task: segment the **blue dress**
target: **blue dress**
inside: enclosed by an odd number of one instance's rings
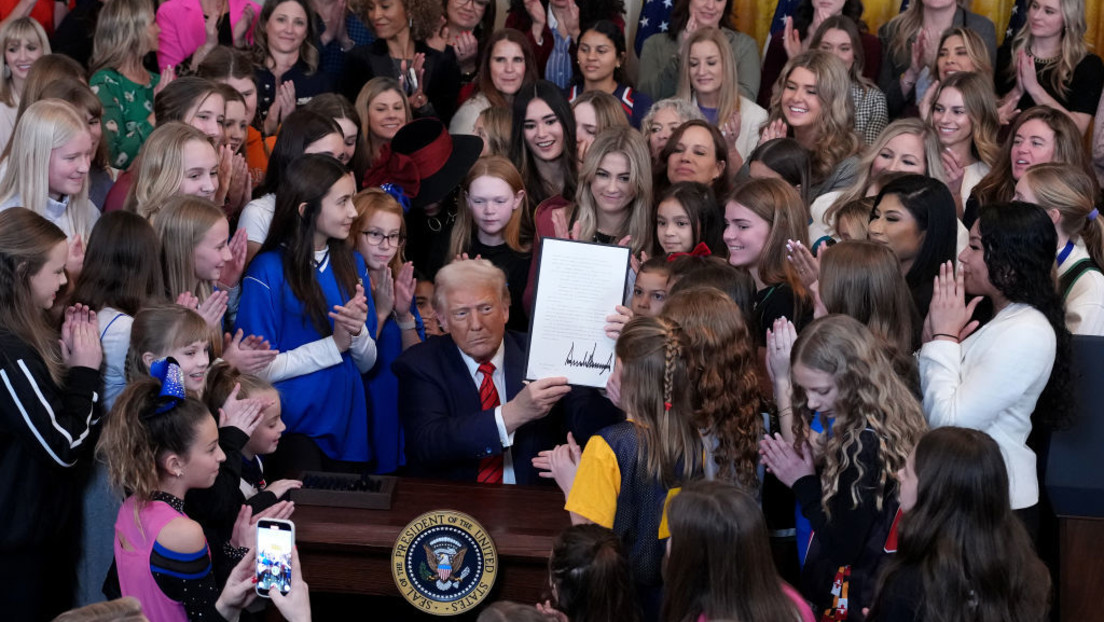
[[[401,330],[394,318],[388,318],[377,340],[377,358],[375,366],[364,376],[373,412],[371,434],[376,462],[375,473],[390,473],[405,465],[404,436],[398,413],[398,382],[390,366],[402,352]],[[412,300],[411,309],[420,339],[425,340],[424,324],[417,310],[416,303]]]
[[[273,383],[281,396],[282,414],[288,433],[306,434],[330,459],[353,462],[368,462],[373,458],[369,432],[370,415],[363,378],[349,351],[342,352],[340,364]],[[313,326],[301,301],[296,298],[284,279],[281,249],[259,254],[250,265],[242,286],[242,295],[236,325],[246,333],[262,336],[276,349],[285,352],[324,338]],[[328,309],[335,305],[344,305],[353,294],[341,291],[326,255],[315,269]],[[367,329],[375,334],[377,319],[369,287],[365,287],[368,304]],[[354,252],[357,272],[363,284],[370,283],[363,257]]]

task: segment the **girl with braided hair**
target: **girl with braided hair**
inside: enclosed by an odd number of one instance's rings
[[[903,380],[896,374],[881,340],[855,318],[831,314],[812,322],[793,344],[789,374],[792,379],[792,414],[786,409],[779,414],[783,426],[792,425],[795,441],[791,444],[779,434],[765,438],[760,445],[764,463],[781,482],[792,489],[814,531],[802,571],[801,592],[828,619],[862,620],[862,608],[870,603],[873,582],[889,548],[888,538],[897,513],[898,472],[927,426],[919,403]],[[811,440],[809,421],[816,414],[826,432]]]
[[[616,360],[607,386],[612,401],[626,413],[627,420],[604,428],[590,438],[576,465],[569,445],[558,446],[551,456],[552,473],[567,498],[566,506],[574,524],[595,523],[612,529],[621,539],[627,553],[645,618],[655,619],[661,599],[661,569],[667,535],[663,518],[665,504],[683,483],[701,476],[703,447],[700,433],[693,422],[690,383],[686,361],[689,344],[680,326],[670,319],[639,317],[628,322],[617,341]]]

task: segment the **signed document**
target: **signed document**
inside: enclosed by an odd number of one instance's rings
[[[530,338],[525,378],[531,380],[553,376],[565,376],[572,385],[604,387],[613,367],[615,341],[606,336],[604,329],[607,317],[623,302],[628,274],[630,253],[628,248],[552,238],[544,238],[542,244],[530,331]]]

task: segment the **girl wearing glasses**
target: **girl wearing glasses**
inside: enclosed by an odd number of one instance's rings
[[[414,299],[415,283],[413,263],[406,261],[402,251],[406,240],[406,230],[402,206],[388,191],[380,188],[369,188],[355,195],[352,200],[357,214],[347,241],[364,257],[371,283],[371,297],[375,304],[377,358],[374,366],[365,375],[372,411],[370,436],[374,450],[377,473],[391,473],[404,464],[403,436],[397,408],[398,392],[397,380],[391,370],[391,363],[406,349],[424,340],[425,330]]]

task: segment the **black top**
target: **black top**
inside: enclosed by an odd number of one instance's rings
[[[294,84],[296,101],[298,106],[306,105],[314,96],[333,91],[333,87],[329,76],[320,70],[310,72],[309,67],[305,61],[301,60],[281,76],[281,83],[290,81]],[[254,78],[257,88],[257,118],[263,121],[276,97],[276,80],[271,70],[263,66],[258,66],[254,73]]]
[[[75,366],[68,370],[63,387],[54,383],[43,358],[32,346],[0,326],[0,373],[5,381],[0,384],[0,560],[8,553],[21,553],[44,549],[45,545],[67,537],[73,526],[74,506],[79,507],[80,496],[75,466],[90,459],[98,437],[102,407],[102,379],[99,370]]]
[[[1095,116],[1104,84],[1104,63],[1099,56],[1089,53],[1075,66],[1070,83],[1071,87],[1064,96],[1053,89],[1051,75],[1058,67],[1058,62],[1047,62],[1034,59],[1037,78],[1044,90],[1070,112],[1077,112]],[[1012,63],[1010,40],[999,48],[996,77],[997,91],[1002,95],[1010,91],[1015,85],[1015,81],[1008,78],[1007,69]],[[1016,106],[1021,111],[1037,105],[1030,95],[1025,92]]]
[[[448,46],[443,52],[430,47],[422,41],[415,41],[415,53],[425,54],[423,90],[428,99],[428,105],[413,111],[416,117],[435,117],[441,120],[447,127],[457,107],[460,85],[460,69],[452,47]],[[378,39],[371,43],[356,47],[346,53],[344,74],[340,91],[353,103],[365,83],[378,75],[399,79],[399,67],[390,54],[385,40]]]
[[[867,618],[868,622],[880,621],[889,622],[920,622],[924,619],[921,613],[923,598],[922,578],[919,569],[913,566],[903,566],[888,580],[877,595],[876,606],[871,609],[872,616]]]
[[[795,327],[799,333],[811,319],[811,309],[801,309],[798,314],[795,293],[787,283],[766,286],[757,292],[754,302],[754,325],[748,327],[752,330],[758,345],[765,345],[765,331],[772,326],[775,320],[783,317],[789,319],[795,324]]]
[[[521,332],[528,332],[529,326],[529,318],[525,311],[523,303],[523,296],[526,288],[531,260],[531,254],[515,251],[505,244],[494,246],[487,246],[480,242],[477,236],[473,235],[468,252],[469,257],[479,256],[489,261],[506,273],[507,285],[511,296],[510,315],[506,329]]]
[[[813,610],[824,610],[832,605],[831,589],[840,566],[850,566],[849,603],[850,619],[862,620],[862,607],[868,607],[878,571],[888,555],[885,551],[885,543],[898,508],[896,486],[891,479],[882,494],[882,509],[877,508],[874,498],[881,467],[878,455],[879,439],[869,427],[860,434],[861,451],[850,451],[850,466],[839,474],[837,492],[829,502],[830,518],[822,501],[822,492],[819,474],[802,477],[793,484],[793,491],[815,533],[802,572],[802,595],[816,605]],[[858,480],[859,503],[854,507],[850,488]],[[858,467],[859,463],[864,467],[860,478]]]

